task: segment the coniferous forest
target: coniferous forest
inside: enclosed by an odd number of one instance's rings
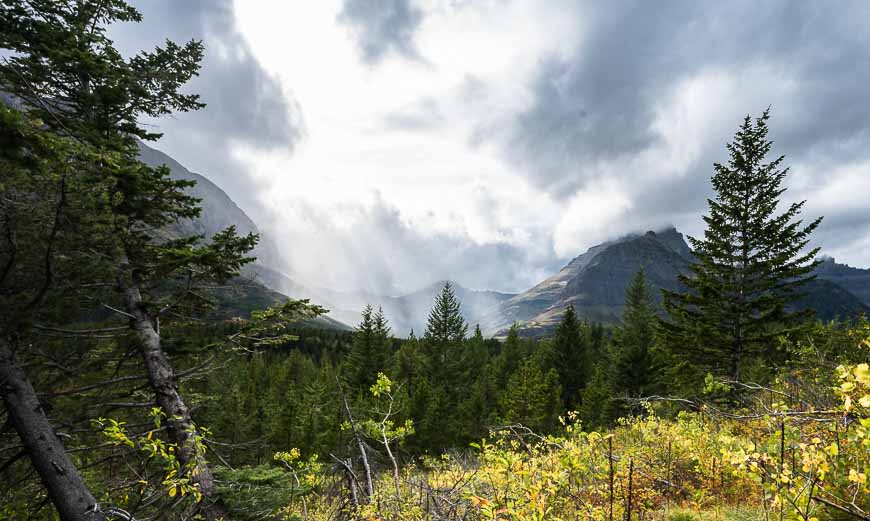
[[[822,320],[810,305],[796,306],[816,281],[821,258],[814,239],[823,220],[805,215],[803,201],[788,203],[789,170],[768,129],[776,110],[735,118],[735,132],[712,171],[703,235],[689,239],[692,259],[674,287],[664,289],[644,266],[632,272],[616,321],[597,321],[567,304],[550,332],[532,335],[521,321],[492,335],[466,319],[455,286],[445,282],[433,301],[423,331],[397,331],[376,301],[363,308],[351,331],[323,321],[329,310],[308,299],[245,297],[245,274],[261,237],[230,227],[211,236],[179,233],[176,223],[202,216],[201,201],[188,193],[194,181],[172,178],[168,169],[142,163],[139,146],[161,137],[147,121],[209,108],[185,86],[199,74],[205,50],[200,41],[174,42],[126,58],[109,38],[112,25],[140,22],[141,14],[123,0],[9,1],[0,6],[0,176],[0,519],[121,520],[193,519],[222,520],[825,520],[870,519],[870,322],[860,314]]]

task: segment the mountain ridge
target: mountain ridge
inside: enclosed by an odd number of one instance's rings
[[[187,194],[200,199],[201,214],[197,218],[180,220],[169,227],[168,234],[178,236],[203,235],[207,240],[223,229],[233,225],[241,236],[249,233],[260,234],[260,241],[250,254],[256,258],[255,262],[243,267],[241,276],[235,279],[225,288],[215,291],[217,306],[213,313],[218,317],[231,318],[234,314],[245,313],[275,304],[287,298],[307,298],[307,288],[293,281],[273,266],[280,265],[280,258],[273,242],[263,235],[253,220],[216,184],[203,175],[191,171],[167,154],[139,141],[140,161],[152,167],[167,166],[171,178],[195,181],[195,185],[184,190]],[[307,322],[308,326],[349,331],[353,328],[327,314]],[[285,279],[279,284],[280,276]]]
[[[530,336],[545,336],[553,331],[569,305],[573,305],[580,319],[599,322],[620,323],[625,292],[634,274],[643,267],[648,282],[656,291],[651,292],[656,303],[661,302],[660,288],[678,292],[683,289],[678,277],[680,273],[686,273],[694,255],[681,234],[673,225],[658,231],[649,231],[643,234],[631,234],[593,246],[573,259],[559,272],[489,311],[482,326],[487,335],[503,336],[513,323],[518,323],[523,334]],[[838,264],[831,259],[821,262],[815,273],[818,277],[806,286],[806,296],[793,304],[795,309],[815,308],[818,318],[826,320],[856,316],[863,313],[870,313],[870,271]]]
[[[547,335],[555,328],[568,305],[573,305],[581,319],[617,324],[621,317],[625,291],[633,275],[642,267],[651,286],[676,291],[682,289],[677,276],[686,272],[693,255],[683,235],[672,225],[655,231],[629,234],[591,247],[568,262],[561,270],[525,291],[516,294],[483,289],[469,289],[453,281],[454,290],[463,304],[463,315],[471,327],[478,323],[486,335],[501,336],[515,322],[520,324],[523,334],[533,336]],[[433,301],[447,280],[436,281],[406,294],[384,295],[362,291],[343,291],[305,285],[293,279],[281,270],[282,263],[273,242],[263,235],[253,254],[258,260],[244,268],[242,288],[231,291],[240,302],[262,305],[272,303],[285,296],[308,299],[331,310],[321,326],[348,329],[359,322],[361,309],[367,305],[383,308],[396,336],[405,336],[412,330],[421,335]],[[187,190],[189,194],[201,199],[202,215],[195,219],[180,221],[174,225],[172,232],[185,235],[200,234],[207,238],[233,224],[240,234],[260,232],[255,222],[219,187],[203,175],[194,173],[166,154],[140,143],[142,161],[152,166],[167,165],[173,178],[197,181],[196,185]],[[807,286],[807,296],[795,306],[817,308],[820,318],[870,313],[870,269],[853,268],[826,257],[816,270],[818,279]],[[660,291],[653,291],[657,303],[661,298]]]

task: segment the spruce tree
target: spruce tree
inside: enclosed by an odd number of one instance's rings
[[[441,290],[428,317],[424,338],[428,342],[438,345],[447,345],[462,341],[466,336],[468,327],[464,318],[461,314],[461,304],[453,289],[452,284],[448,281]]]
[[[563,389],[563,405],[566,410],[570,410],[576,407],[579,403],[580,394],[590,376],[588,345],[585,336],[581,336],[580,324],[578,320],[573,306],[569,305],[564,313],[554,335],[553,342],[556,369]]]
[[[581,403],[579,410],[579,416],[586,429],[594,429],[609,426],[618,416],[618,411],[614,397],[614,392],[610,385],[611,381],[607,375],[608,371],[606,366],[610,362],[605,358],[595,365],[589,382],[583,391]]]
[[[353,346],[347,360],[346,367],[348,384],[354,392],[362,393],[367,396],[369,392],[369,388],[376,380],[379,372],[385,372],[390,364],[390,327],[381,307],[376,311],[368,304],[361,313],[361,321],[354,336]]]
[[[631,397],[637,397],[649,394],[655,386],[657,380],[654,348],[656,340],[656,316],[643,269],[636,273],[626,293],[626,299],[621,328],[617,332],[614,342],[615,354],[613,385],[617,391]]]
[[[727,164],[715,164],[712,182],[716,197],[709,200],[709,214],[703,217],[707,226],[702,239],[689,238],[695,257],[688,274],[679,278],[686,289],[684,293],[664,291],[664,303],[668,318],[662,322],[662,330],[671,350],[716,373],[738,380],[747,357],[772,355],[777,337],[794,332],[805,325],[811,312],[792,312],[787,306],[801,296],[801,287],[811,280],[818,248],[806,250],[811,233],[818,227],[821,217],[805,224],[798,217],[806,201],[792,203],[780,214],[778,209],[788,168],[782,168],[784,156],[765,161],[773,146],[768,134],[769,109],[754,121],[748,115],[728,146],[729,160]]]
[[[461,303],[454,293],[451,283],[447,282],[436,298],[428,318],[425,332],[422,341],[429,364],[429,375],[436,384],[452,384],[461,379],[461,374],[465,364],[464,342],[467,332],[468,326],[461,312]]]
[[[470,384],[466,380],[467,354],[465,350],[465,339],[468,326],[461,313],[461,303],[454,293],[452,285],[448,281],[436,298],[428,319],[424,335],[420,343],[425,361],[425,369],[412,399],[412,416],[418,423],[416,442],[432,447],[443,448],[453,446],[462,436],[461,418],[454,413],[458,410],[460,399],[458,389],[467,389]]]
[[[559,380],[557,372],[552,369],[545,371],[538,364],[533,356],[529,356],[522,362],[514,373],[509,378],[504,392],[499,400],[504,421],[511,423],[519,423],[535,431],[542,432],[547,432],[555,428],[561,408],[561,402]]]
[[[161,47],[126,58],[117,50],[108,35],[108,27],[117,22],[140,22],[140,13],[123,0],[5,1],[0,9],[0,46],[7,54],[0,69],[0,89],[14,96],[29,115],[40,119],[46,130],[71,138],[95,151],[97,156],[89,165],[96,177],[110,185],[103,197],[111,206],[103,216],[101,232],[108,228],[112,243],[95,245],[93,256],[111,262],[112,270],[100,270],[103,280],[89,286],[92,300],[116,311],[128,323],[137,340],[144,367],[158,405],[166,416],[166,431],[170,441],[178,445],[177,458],[205,498],[199,510],[209,519],[224,516],[223,508],[216,502],[217,488],[202,449],[190,409],[180,393],[178,379],[161,342],[161,329],[174,316],[184,316],[208,303],[197,290],[202,283],[227,280],[237,275],[242,265],[253,260],[245,255],[256,244],[257,236],[238,237],[233,227],[215,235],[208,244],[201,244],[202,236],[166,238],[165,228],[179,220],[199,216],[198,200],[184,193],[194,182],[170,179],[168,167],[151,168],[138,161],[138,140],[156,140],[160,134],[148,131],[140,120],[203,108],[197,95],[180,92],[185,83],[197,74],[204,47],[197,40],[181,45],[168,41]]]
[[[519,337],[519,331],[518,326],[515,322],[509,330],[505,341],[502,343],[500,351],[492,362],[494,375],[497,381],[504,382],[516,371],[522,362],[530,353],[526,346]]]

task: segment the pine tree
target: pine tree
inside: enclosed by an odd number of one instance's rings
[[[428,317],[424,338],[428,342],[438,345],[448,345],[463,341],[467,333],[468,326],[461,313],[461,304],[454,292],[451,284],[448,280],[441,290]]]
[[[525,359],[510,377],[499,401],[504,421],[512,423],[519,423],[537,432],[547,432],[556,427],[561,406],[561,401],[559,381],[558,375],[555,370],[544,371],[536,362],[534,357],[530,356]]]
[[[347,375],[347,383],[354,392],[362,393],[367,396],[369,388],[376,380],[379,372],[385,372],[390,364],[391,354],[390,327],[381,307],[376,311],[368,304],[361,313],[361,321],[354,336],[353,348],[348,356],[346,365]]]
[[[555,363],[563,391],[563,405],[566,410],[574,409],[578,405],[581,391],[585,386],[590,376],[589,363],[590,365],[589,348],[585,335],[581,336],[581,329],[573,306],[569,305],[562,317],[553,339],[553,348],[555,352]]]
[[[436,298],[429,315],[424,336],[418,343],[424,366],[411,397],[411,415],[417,422],[416,436],[410,442],[423,447],[444,448],[454,446],[463,435],[460,415],[456,414],[461,399],[460,392],[465,392],[471,384],[467,380],[467,357],[465,338],[468,327],[461,313],[461,304],[454,292],[451,284],[447,282]]]
[[[817,248],[806,251],[810,235],[819,225],[821,217],[806,225],[798,218],[805,201],[790,204],[783,213],[777,213],[788,168],[782,168],[783,155],[767,163],[764,159],[772,149],[772,142],[767,139],[769,114],[768,110],[754,121],[747,115],[733,142],[727,145],[730,157],[727,165],[715,163],[712,184],[717,196],[709,201],[709,214],[703,218],[707,226],[703,239],[689,238],[695,257],[688,275],[679,278],[688,291],[684,293],[664,291],[667,319],[662,324],[667,343],[672,350],[717,373],[739,380],[746,358],[755,355],[772,355],[775,338],[798,330],[806,323],[809,313],[788,311],[788,305],[800,297],[801,287],[813,278],[810,274],[816,264]]]
[[[161,343],[161,318],[165,327],[171,312],[186,316],[206,303],[195,289],[202,282],[225,281],[237,275],[242,265],[253,260],[244,255],[255,246],[257,236],[238,237],[233,228],[217,234],[205,246],[197,236],[167,239],[162,229],[178,220],[196,217],[200,212],[197,199],[184,193],[194,182],[170,179],[168,167],[151,168],[138,161],[138,140],[153,140],[160,137],[140,124],[141,119],[202,108],[197,95],[181,93],[181,87],[197,74],[204,47],[195,40],[181,46],[168,40],[164,46],[125,59],[108,36],[108,27],[115,22],[140,22],[139,12],[123,0],[5,1],[0,10],[0,47],[9,52],[0,69],[0,86],[19,101],[29,115],[41,119],[44,129],[71,138],[97,152],[89,166],[97,179],[110,185],[103,198],[111,203],[97,232],[107,227],[114,242],[98,245],[94,257],[111,260],[113,269],[99,271],[105,278],[90,288],[112,287],[116,290],[91,297],[118,311],[137,338],[145,370],[157,402],[166,415],[166,433],[178,446],[177,457],[207,500],[200,505],[206,517],[223,517],[223,508],[213,500],[218,492],[198,439],[199,433],[181,393],[175,372]]]
[[[529,351],[519,337],[519,331],[518,326],[515,322],[511,327],[505,340],[502,344],[500,351],[492,362],[494,377],[499,382],[506,382],[509,377],[516,371],[524,359],[530,354]]]
[[[422,343],[428,362],[427,376],[437,385],[445,385],[452,387],[461,382],[466,355],[464,348],[464,342],[467,332],[468,325],[461,313],[461,303],[454,293],[451,283],[447,282],[435,300],[433,307],[429,315]]]
[[[653,389],[657,381],[654,351],[656,340],[656,316],[643,269],[636,273],[626,293],[626,301],[622,319],[623,323],[614,340],[615,354],[613,385],[617,392],[633,398],[648,395]]]
[[[462,439],[459,441],[463,445],[478,440],[487,434],[488,427],[494,424],[494,415],[497,403],[497,393],[498,387],[494,379],[492,364],[489,363],[489,352],[484,338],[479,326],[476,326],[473,336],[466,342],[465,349],[467,353],[464,379],[468,383],[467,392],[462,394],[459,409]]]
[[[583,391],[579,414],[585,429],[594,429],[608,426],[618,417],[618,409],[614,400],[614,392],[610,385],[610,380],[607,375],[607,370],[606,366],[609,362],[605,359],[598,363],[593,370],[592,375],[588,384]]]

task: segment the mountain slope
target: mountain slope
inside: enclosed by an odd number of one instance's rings
[[[244,267],[242,276],[231,282],[228,287],[214,291],[214,297],[217,301],[215,316],[223,318],[242,315],[278,302],[287,297],[296,298],[307,298],[313,295],[305,287],[296,283],[270,266],[280,265],[280,259],[274,244],[262,235],[254,222],[222,189],[202,175],[193,173],[169,156],[140,142],[140,159],[151,167],[168,166],[172,178],[196,181],[195,185],[185,192],[200,199],[201,215],[194,219],[184,219],[170,227],[169,233],[177,236],[204,235],[207,239],[233,224],[240,235],[250,233],[261,234],[260,242],[251,254],[257,258],[256,262]],[[309,323],[313,326],[346,330],[352,329],[330,316],[317,318]]]
[[[816,270],[819,279],[821,279],[832,282],[851,293],[860,299],[866,306],[870,306],[870,269],[862,269],[836,263],[834,258],[826,257]]]
[[[587,320],[618,324],[622,313],[625,292],[634,274],[643,267],[648,283],[655,289],[681,290],[678,275],[687,271],[693,255],[681,234],[671,227],[662,231],[628,236],[592,247],[585,253],[575,258],[558,273],[530,289],[506,301],[488,312],[482,325],[486,333],[500,335],[514,322],[519,322],[523,333],[530,336],[544,336],[550,334],[559,322],[566,308],[572,304],[580,317]],[[806,296],[794,305],[798,309],[813,308],[820,319],[847,318],[870,312],[870,271],[839,265],[828,259],[817,270],[818,279],[805,286]],[[660,291],[653,291],[657,303],[661,300]]]
[[[656,287],[677,290],[680,286],[676,276],[687,268],[690,252],[681,235],[673,227],[659,232],[648,232],[643,235],[631,235],[595,246],[574,259],[559,272],[531,289],[512,298],[487,314],[487,319],[482,325],[487,333],[493,334],[502,332],[514,322],[520,322],[527,335],[546,335],[556,326],[568,305],[573,305],[579,317],[592,321],[616,322],[621,314],[626,290],[632,277],[639,269],[644,268],[649,282]]]
[[[437,295],[443,287],[446,281],[440,281],[408,294],[397,296],[388,296],[365,292],[344,292],[318,288],[312,289],[310,294],[316,295],[317,301],[330,309],[330,315],[344,323],[356,325],[361,319],[360,313],[367,304],[376,308],[382,308],[394,335],[405,338],[412,330],[419,336],[423,334],[428,316]],[[468,289],[454,282],[450,282],[455,293],[462,303],[462,315],[471,327],[481,322],[487,312],[515,295],[493,291]]]
[[[849,319],[863,314],[870,315],[870,307],[849,290],[834,282],[824,278],[819,274],[818,278],[807,284],[803,289],[806,296],[797,301],[792,307],[796,309],[814,309],[816,317],[822,320]]]
[[[194,219],[185,219],[173,225],[173,231],[184,236],[200,234],[209,239],[216,233],[234,224],[240,236],[250,233],[260,234],[258,227],[221,188],[202,175],[192,172],[166,154],[139,142],[140,160],[149,166],[156,167],[163,165],[167,166],[173,179],[193,180],[197,183],[185,192],[200,199],[201,215]],[[261,240],[253,252],[261,265],[273,266],[279,263],[278,253],[273,243],[261,236]]]

